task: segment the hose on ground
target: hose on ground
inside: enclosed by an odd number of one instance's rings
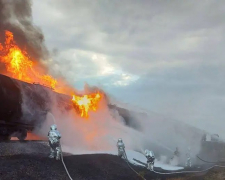
[[[63,159],[63,156],[61,144],[60,143],[61,154],[60,155],[62,163],[67,174],[70,180],[73,180],[70,175],[66,166]],[[55,118],[51,112],[48,112],[51,116],[54,123],[55,125],[56,123]]]
[[[158,172],[153,170],[154,173],[159,174],[165,175],[174,174],[179,174],[194,173],[202,173],[207,171],[215,167],[216,166],[212,166],[204,170],[200,171],[182,171],[172,172],[168,172],[162,173],[164,172]]]
[[[171,172],[167,172],[163,173],[165,172],[161,172],[155,171],[153,170],[154,173],[163,175],[178,174],[193,173],[202,173],[207,171],[215,167],[224,168],[225,168],[225,166],[218,165],[214,165],[206,169],[199,171],[181,171]]]
[[[129,168],[139,176],[144,180],[147,180],[142,176],[135,170],[133,170],[135,169],[131,167],[128,160],[125,150],[124,151],[125,159],[127,160],[125,160]]]
[[[61,160],[65,170],[70,180],[73,180],[70,175],[66,166],[63,159],[62,148],[60,143],[61,153]]]
[[[212,166],[204,170],[200,171],[186,171],[170,172],[167,173],[159,172],[153,170],[154,173],[163,175],[170,174],[175,174],[190,173],[200,173],[205,172],[215,167],[225,168],[225,166],[215,165]],[[69,173],[67,168],[64,162],[63,157],[61,144],[60,143],[61,153],[61,160],[65,170],[70,180],[73,180]],[[126,162],[129,168],[139,176],[145,180],[147,180],[142,176],[130,166],[125,150],[124,151]],[[202,161],[208,163],[225,163],[225,162],[211,162],[201,159],[198,155],[197,158],[198,158]],[[52,117],[52,118],[54,122],[55,123],[56,123],[55,120],[54,116],[49,112]]]
[[[217,163],[225,163],[225,161],[216,161],[214,162],[205,160],[201,158],[197,155],[196,156],[197,158],[206,163],[216,164]]]
[[[215,165],[212,166],[204,170],[198,171],[183,171],[175,172],[167,173],[163,173],[155,171],[153,171],[154,173],[161,174],[165,175],[165,174],[169,175],[167,174],[180,174],[185,173],[183,174],[190,173],[202,173],[214,168],[214,167],[225,168],[225,166]]]

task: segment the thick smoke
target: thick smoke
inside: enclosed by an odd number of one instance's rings
[[[116,151],[116,142],[118,138],[122,138],[126,143],[126,147],[129,149],[136,149],[137,143],[141,144],[142,138],[142,134],[136,130],[125,125],[121,120],[121,116],[113,116],[108,108],[106,101],[103,99],[97,112],[90,112],[90,115],[88,119],[81,118],[79,114],[72,109],[69,111],[64,111],[60,110],[56,103],[53,105],[51,111],[54,117],[59,129],[62,134],[62,143],[64,148],[68,151],[72,153],[79,153],[87,151],[107,151],[112,150]],[[43,127],[40,132],[42,134],[46,134],[48,131],[51,124],[54,123],[53,117],[49,114],[48,114],[46,123]]]
[[[46,137],[47,131],[48,133],[51,124],[56,123],[62,135],[62,139],[61,142],[63,146],[63,150],[75,154],[104,151],[111,151],[116,152],[116,142],[118,138],[122,138],[124,141],[127,149],[134,150],[143,153],[145,149],[153,150],[158,160],[175,165],[180,162],[184,164],[186,157],[186,152],[190,146],[193,158],[193,160],[200,149],[200,142],[202,134],[199,130],[184,124],[159,117],[154,114],[148,113],[141,113],[129,111],[125,112],[125,108],[121,110],[108,107],[108,100],[103,99],[97,112],[91,112],[88,119],[81,118],[79,114],[74,109],[66,110],[60,107],[56,94],[50,93],[52,103],[50,112],[47,116],[47,119],[41,129],[37,130],[39,134]],[[172,161],[170,160],[177,146],[179,149],[181,154],[181,158],[178,163],[175,159]],[[86,91],[90,92],[94,89],[86,87]]]
[[[11,31],[14,35],[14,39],[19,47],[22,49],[26,49],[28,53],[32,60],[41,60],[46,59],[47,55],[48,57],[48,52],[44,44],[44,37],[41,31],[38,27],[34,26],[32,22],[32,16],[31,1],[29,0],[0,0],[0,43],[3,43],[4,41],[5,34],[5,30]]]
[[[46,136],[50,126],[54,123],[58,124],[58,128],[62,134],[62,143],[64,150],[74,153],[78,153],[88,151],[111,150],[116,151],[116,142],[118,138],[123,138],[127,149],[131,149],[142,152],[147,148],[155,151],[155,154],[163,160],[165,156],[170,157],[177,146],[184,154],[189,146],[192,148],[194,155],[199,151],[199,138],[201,135],[191,128],[189,129],[178,123],[162,119],[151,114],[145,115],[133,112],[129,114],[128,118],[120,116],[120,114],[117,109],[111,110],[108,107],[108,99],[103,100],[98,111],[94,113],[90,113],[89,119],[83,119],[73,109],[67,110],[61,108],[60,103],[55,94],[49,91],[50,100],[48,105],[50,112],[47,117],[47,122],[46,120],[41,129],[36,132],[45,137]],[[26,49],[31,59],[37,61],[45,59],[48,57],[48,52],[44,44],[44,37],[40,29],[32,24],[31,0],[0,0],[0,43],[4,42],[5,30],[9,30],[14,34],[14,38],[16,42],[21,49],[27,48]],[[25,90],[23,90],[23,112],[34,115],[33,113],[37,112],[38,108],[31,101],[30,97],[28,97]],[[83,92],[76,92],[79,93],[88,93],[96,89],[86,85]],[[40,94],[42,94],[42,90],[40,89]]]

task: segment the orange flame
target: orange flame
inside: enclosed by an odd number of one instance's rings
[[[37,81],[42,84],[55,88],[57,81],[49,75],[41,75],[35,71],[34,64],[33,62],[27,53],[26,50],[21,50],[16,44],[13,37],[13,33],[9,31],[5,31],[5,41],[4,45],[0,44],[0,61],[4,63],[6,65],[6,69],[9,74],[14,78],[28,82],[32,82]]]
[[[2,45],[0,42],[0,62],[4,63],[6,67],[7,72],[7,76],[8,75],[12,77],[29,83],[33,83],[33,82],[42,84],[50,87],[54,89],[58,83],[52,76],[45,74],[41,74],[39,70],[43,70],[38,68],[42,65],[34,62],[36,62],[28,54],[26,50],[27,49],[20,49],[14,40],[13,33],[9,31],[5,31],[5,41]],[[81,117],[88,118],[89,116],[89,111],[96,111],[98,107],[98,105],[102,97],[102,94],[98,92],[99,93],[94,93],[87,95],[80,96],[76,95],[73,95],[72,100],[74,106],[76,110],[77,110]],[[65,92],[65,88],[63,88],[63,92]],[[60,86],[57,86],[58,91]]]
[[[76,95],[73,95],[72,101],[74,105],[74,106],[80,114],[82,118],[83,117],[87,118],[89,117],[88,113],[90,110],[95,111],[97,110],[98,106],[99,103],[102,97],[102,95],[98,92],[99,93],[94,93],[87,95],[80,96]]]

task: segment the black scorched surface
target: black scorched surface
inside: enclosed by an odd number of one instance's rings
[[[0,120],[9,121],[14,121],[20,119],[22,116],[22,109],[21,105],[22,103],[22,99],[20,89],[18,85],[10,78],[6,76],[0,74],[0,116]]]
[[[47,143],[37,142],[30,142],[26,143],[0,143],[0,180],[51,180],[49,179],[57,180],[67,180],[68,178],[65,170],[63,166],[61,161],[52,160],[47,157],[48,156],[49,148]],[[81,180],[137,180],[141,179],[138,175],[133,172],[128,166],[126,162],[116,156],[103,154],[79,155],[65,155],[64,160],[69,172],[74,180],[78,179]],[[136,166],[132,166],[137,172],[145,176],[146,179],[165,179],[169,176],[159,176],[150,172],[145,169]],[[156,168],[157,171],[161,170]]]
[[[42,86],[34,84],[31,84],[11,78],[0,74],[0,120],[3,121],[12,123],[14,122],[33,125],[38,121],[40,121],[41,118],[48,108],[46,102],[49,102],[49,99],[47,91]],[[39,117],[39,119],[36,118]]]

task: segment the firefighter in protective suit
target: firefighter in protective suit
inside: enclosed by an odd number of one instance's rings
[[[176,149],[173,155],[173,158],[172,156],[170,163],[171,161],[171,163],[175,161],[175,162],[179,163],[180,156],[180,152],[177,146]]]
[[[55,124],[50,127],[50,132],[49,130],[48,134],[50,149],[50,153],[49,158],[56,158],[56,160],[59,160],[60,158],[61,153],[60,142],[61,135],[57,129],[57,127]]]
[[[145,151],[145,155],[147,159],[147,169],[148,169],[152,171],[153,171],[155,158],[153,151],[150,151],[146,149]]]
[[[188,151],[186,154],[187,159],[186,160],[186,167],[191,167],[192,166],[191,157],[191,149],[189,146]]]
[[[180,153],[178,147],[176,147],[176,149],[174,153],[175,158],[176,157],[180,157]]]
[[[121,138],[119,139],[118,140],[117,144],[118,152],[118,156],[124,159],[126,159],[125,148],[125,146]]]

